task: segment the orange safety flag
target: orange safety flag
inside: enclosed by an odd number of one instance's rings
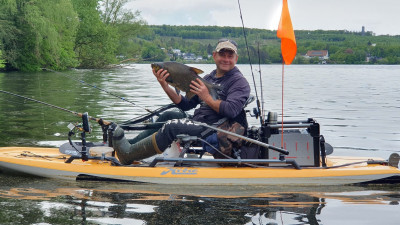
[[[282,56],[285,63],[285,64],[290,65],[295,57],[296,56],[297,48],[294,31],[293,28],[289,12],[287,0],[283,0],[283,3],[282,12],[281,16],[277,33],[277,37],[281,39],[281,46]]]

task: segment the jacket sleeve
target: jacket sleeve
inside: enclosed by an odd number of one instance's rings
[[[181,102],[177,104],[177,107],[182,110],[185,111],[187,111],[196,107],[199,102],[199,99],[197,95],[196,95],[190,99],[190,100],[183,96],[181,98]]]
[[[227,95],[226,100],[222,101],[220,105],[219,114],[229,118],[234,118],[239,115],[239,114],[242,110],[246,101],[250,94],[250,87],[247,81],[244,77],[241,77],[241,79],[238,79],[233,82],[232,83],[227,90]]]

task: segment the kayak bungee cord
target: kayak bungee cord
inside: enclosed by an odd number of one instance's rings
[[[119,96],[104,89],[100,88],[95,85],[90,84],[82,80],[80,80],[64,73],[56,71],[47,68],[43,68],[41,69],[56,73],[57,74],[64,76],[77,81],[83,84],[94,88],[104,92],[122,100],[129,103],[133,105],[141,108],[145,110],[150,113],[154,113],[152,110],[148,109],[145,107],[140,106],[133,102],[126,99],[126,98]]]
[[[3,93],[11,95],[28,100],[42,104],[50,107],[54,108],[71,113],[79,117],[83,117],[83,113],[79,113],[71,110],[54,105],[41,101],[27,97],[13,93],[7,91],[1,90],[0,91],[2,93]],[[101,123],[105,125],[109,125],[113,123],[105,120],[89,116],[88,115],[88,119],[91,120]]]

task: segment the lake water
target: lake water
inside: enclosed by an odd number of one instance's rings
[[[0,175],[0,224],[193,224],[400,224],[400,185],[380,186],[296,187],[227,187],[209,186],[203,187],[144,185],[137,185],[122,183],[86,182],[72,182],[21,176],[6,173]],[[283,109],[284,120],[314,118],[321,124],[321,133],[334,148],[336,155],[387,157],[394,152],[400,152],[400,66],[311,65],[291,65],[284,68],[284,90]],[[121,68],[102,70],[74,70],[62,73],[45,72],[33,73],[0,73],[0,89],[62,107],[77,112],[87,112],[92,116],[119,122],[147,113],[143,108],[155,109],[170,102],[152,75],[149,64],[132,64]],[[58,146],[66,141],[69,123],[81,122],[73,114],[20,98],[0,93],[0,117],[1,125],[0,146]],[[261,65],[265,111],[276,111],[281,119],[282,113],[282,65]],[[249,65],[237,65],[247,77],[254,93],[253,80]],[[92,122],[93,131],[87,139],[101,140],[101,128]],[[130,100],[131,104],[102,91],[82,84],[77,79]],[[258,68],[255,64],[254,72],[259,98],[261,89]],[[211,71],[215,65],[192,65],[205,71]],[[258,119],[249,117],[250,124],[257,125]],[[254,102],[248,108],[256,107]]]

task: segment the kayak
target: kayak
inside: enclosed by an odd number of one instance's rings
[[[60,152],[58,148],[26,147],[1,147],[0,152],[0,170],[9,171],[49,178],[76,180],[77,179],[112,180],[146,183],[165,184],[208,185],[334,185],[376,183],[400,183],[400,171],[398,167],[398,157],[396,153],[395,165],[390,165],[387,160],[376,158],[333,156],[326,156],[326,167],[297,167],[282,163],[272,166],[273,161],[268,161],[270,165],[261,165],[261,160],[241,160],[242,165],[238,166],[230,164],[220,166],[222,161],[207,157],[200,159],[198,157],[178,158],[158,157],[150,163],[138,163],[127,166],[117,165],[111,160],[106,160],[106,157],[93,157],[86,160],[79,159],[69,160],[71,155]],[[259,165],[253,167],[247,166],[248,164]]]
[[[379,183],[400,183],[399,154],[393,153],[388,159],[332,156],[333,148],[328,144],[320,133],[320,125],[312,117],[305,120],[283,121],[277,121],[277,113],[270,112],[260,127],[248,127],[245,136],[205,124],[198,124],[209,129],[227,134],[230,138],[234,137],[240,139],[244,142],[223,159],[214,159],[212,155],[207,155],[203,147],[192,145],[199,141],[199,137],[183,134],[177,135],[177,142],[179,146],[172,144],[170,149],[177,147],[173,154],[165,154],[168,150],[152,159],[148,159],[128,165],[121,165],[118,159],[113,156],[113,149],[106,144],[108,142],[111,146],[109,130],[111,122],[89,116],[88,113],[79,113],[53,105],[5,91],[1,92],[43,104],[72,113],[82,118],[82,124],[69,125],[68,142],[58,148],[28,147],[0,147],[0,170],[9,171],[43,177],[61,179],[80,180],[82,179],[124,181],[142,183],[166,184],[209,185],[333,185]],[[121,124],[125,130],[140,130],[155,129],[147,125],[162,125],[162,123],[148,123],[154,120],[153,116],[171,108],[167,106],[142,117]],[[89,121],[96,121],[101,126],[103,133],[103,143],[86,143],[86,133],[90,133]],[[81,142],[73,142],[71,138],[78,131],[81,135]]]

